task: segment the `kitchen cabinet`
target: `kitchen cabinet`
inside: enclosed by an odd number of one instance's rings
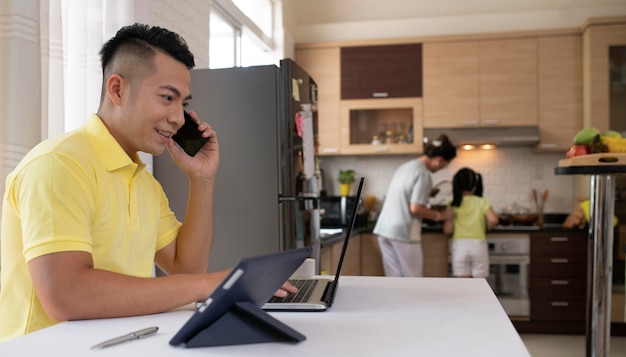
[[[338,154],[340,150],[339,121],[340,85],[340,51],[339,47],[325,47],[323,48],[308,48],[298,49],[296,55],[296,62],[315,80],[318,87],[318,102],[317,106],[318,114],[318,152],[320,155],[333,154]]]
[[[583,106],[583,127],[595,127],[602,132],[611,129],[613,125],[610,115],[610,88],[609,50],[610,46],[626,45],[626,24],[622,17],[621,21],[614,22],[610,19],[602,19],[588,24],[583,33]],[[615,125],[623,125],[623,123],[615,123]],[[622,120],[615,117],[614,121]]]
[[[426,233],[422,232],[421,242],[423,254],[423,273],[424,277],[449,277],[449,236],[442,233]]]
[[[383,99],[371,99],[345,100],[341,101],[340,124],[341,154],[418,154],[422,152],[423,148],[422,140],[423,136],[422,121],[422,98],[385,98]]]
[[[583,123],[582,116],[582,38],[578,35],[570,35],[566,36],[542,37],[538,39],[539,73],[539,119],[540,141],[537,149],[541,151],[566,150],[572,145],[572,139],[581,128]]]
[[[381,254],[378,242],[378,236],[372,233],[366,232],[364,233],[356,234],[351,237],[342,269],[342,275],[384,276],[384,271]],[[423,262],[424,266],[424,277],[448,277],[448,237],[442,233],[423,233],[422,238],[422,247],[424,254]],[[320,255],[320,265],[322,274],[329,274],[334,275],[342,247],[342,241],[331,246],[323,248]]]
[[[522,38],[520,39],[488,40],[480,41],[480,99],[481,125],[513,126],[528,125],[537,125],[537,38]]]
[[[530,297],[531,313],[530,319],[534,322],[566,322],[584,329],[586,317],[587,260],[587,245],[588,235],[584,230],[580,232],[536,233],[531,234],[531,256],[529,292]],[[552,331],[556,332],[569,332],[567,331]]]
[[[341,47],[341,99],[391,98],[408,97],[422,97],[422,84],[421,80],[422,70],[422,48],[420,43],[413,44],[401,44],[374,46]]]
[[[366,276],[384,276],[384,271],[380,249],[378,242],[378,236],[372,233],[360,233],[361,247],[361,275]]]
[[[516,38],[510,39],[440,42],[424,43],[424,127],[431,128],[490,126],[517,126],[538,125],[537,87],[538,83],[537,38]]]
[[[350,238],[342,267],[341,275],[346,275],[357,276],[361,275],[361,242],[360,235],[356,234]],[[321,274],[335,275],[337,266],[340,258],[343,245],[343,239],[337,243],[330,246],[325,247],[320,250],[320,270]]]
[[[477,126],[480,122],[479,103],[479,41],[460,41],[458,42],[440,42],[424,43],[423,48],[423,64],[424,68],[423,85],[424,126],[437,128],[452,127]]]
[[[359,234],[353,234],[350,240],[342,268],[342,275],[375,276],[384,276],[384,272],[382,263],[382,259],[378,243],[377,236],[371,233],[361,233]],[[337,243],[322,249],[320,257],[320,265],[322,274],[328,274],[332,275],[336,274],[336,269],[342,249],[343,241],[338,241]]]

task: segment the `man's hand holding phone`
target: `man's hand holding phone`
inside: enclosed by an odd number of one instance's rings
[[[199,125],[187,111],[183,111],[184,113],[185,120],[183,125],[172,138],[189,156],[194,156],[211,137],[206,138],[202,136],[202,132],[198,129]]]
[[[183,125],[172,138],[179,148],[170,147],[170,154],[177,165],[190,177],[195,177],[214,178],[217,172],[219,165],[219,147],[216,133],[209,124],[195,119],[197,116],[194,112],[188,113],[184,110],[185,122]]]

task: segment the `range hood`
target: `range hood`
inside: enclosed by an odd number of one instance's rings
[[[533,146],[538,144],[540,138],[539,133],[539,128],[536,126],[518,126],[514,127],[482,127],[460,128],[432,128],[424,129],[424,141],[437,139],[440,134],[446,134],[454,145],[458,146],[463,145],[482,145],[489,144],[497,146]]]

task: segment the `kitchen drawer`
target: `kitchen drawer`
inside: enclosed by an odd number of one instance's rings
[[[541,256],[539,257],[531,256],[530,273],[531,278],[539,277],[556,278],[586,278],[587,274],[587,257],[569,257],[562,255],[555,255],[548,257]]]
[[[545,278],[533,278],[530,282],[530,295],[533,301],[536,298],[549,298],[553,299],[568,298],[582,299],[583,301],[586,297],[586,278]]]
[[[571,321],[585,321],[586,317],[586,303],[584,299],[561,298],[547,299],[535,299],[533,298],[531,302],[531,320],[535,321],[542,320]]]
[[[540,234],[531,234],[531,257],[537,256],[549,256],[555,253],[564,256],[582,256],[586,257],[587,253],[587,235],[578,233],[576,234]]]

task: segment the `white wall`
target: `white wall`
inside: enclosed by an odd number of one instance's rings
[[[550,192],[544,208],[545,213],[566,213],[572,210],[575,200],[571,191],[575,179],[571,176],[554,175],[554,169],[560,159],[564,158],[564,153],[533,154],[531,148],[521,147],[517,148],[506,148],[490,151],[459,151],[457,156],[446,169],[433,174],[433,180],[435,184],[443,180],[451,180],[456,171],[463,167],[469,167],[483,175],[484,197],[488,198],[497,212],[509,204],[515,203],[533,209],[532,190],[536,190],[540,193],[546,189]],[[322,157],[320,161],[324,174],[325,186],[329,195],[339,195],[338,178],[339,169],[354,169],[358,176],[365,176],[364,195],[370,194],[377,196],[379,205],[384,198],[389,180],[397,167],[404,162],[416,158],[411,156],[386,156],[382,157],[366,156],[353,156],[349,157]]]
[[[196,68],[207,68],[209,63],[209,23],[211,0],[187,0],[183,1],[175,0],[150,0],[151,12],[151,19],[150,24],[161,26],[178,33],[185,39],[189,47],[195,58]]]

